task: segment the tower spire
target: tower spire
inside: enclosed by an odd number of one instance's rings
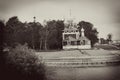
[[[81,29],[81,36],[85,37],[83,36],[85,36],[83,26]]]
[[[34,15],[33,20],[34,18],[34,22],[36,22],[36,17]]]

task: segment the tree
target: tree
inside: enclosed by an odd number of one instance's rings
[[[42,27],[39,31],[40,39],[40,50],[44,49],[44,41],[46,36],[45,32],[45,28]]]
[[[84,28],[85,32],[85,36],[89,39],[90,39],[91,43],[91,47],[93,47],[96,42],[98,42],[98,37],[97,36],[98,32],[96,28],[93,28],[93,24],[89,22],[82,21],[78,23],[79,28],[78,26],[79,31],[81,31],[81,28]]]
[[[5,66],[6,64],[6,69],[5,69],[7,73],[6,73],[4,80],[6,80],[5,78],[9,78],[7,80],[9,79],[12,80],[17,80],[15,79],[20,80],[46,80],[45,67],[41,60],[36,56],[38,55],[35,55],[35,51],[31,49],[28,48],[27,45],[22,45],[18,44],[20,45],[15,46],[15,48],[11,48],[9,52],[7,53],[6,54],[6,62]]]
[[[64,21],[60,20],[55,21],[57,20],[50,20],[52,21],[47,21],[46,24],[45,30],[46,34],[45,32],[46,36],[45,41],[45,46],[47,43],[47,48],[52,49],[62,49],[62,31],[64,28]],[[47,32],[46,33],[46,31],[47,31]]]
[[[16,16],[9,18],[9,19],[6,23],[5,32],[5,36],[6,44],[10,46],[14,46],[15,43],[19,43],[24,44],[25,42],[24,32],[26,31],[26,28],[25,28],[23,23],[20,21],[19,20],[17,16]]]
[[[33,22],[25,23],[27,22],[23,23],[20,21],[19,20],[17,16],[16,16],[9,18],[9,19],[6,23],[5,32],[5,36],[6,44],[10,46],[14,46],[14,44],[18,43],[23,44],[27,43],[29,47],[35,49],[39,49],[40,47],[40,37],[39,32],[42,27],[42,25],[38,22]]]
[[[58,41],[57,43],[57,27],[56,29],[57,25],[56,27],[56,21],[54,20],[50,21],[48,23],[48,28],[49,32],[48,37],[48,48],[53,49],[57,49],[58,46],[57,45]]]
[[[0,76],[1,74],[0,79],[3,79],[5,75],[4,74],[5,66],[5,62],[3,50],[4,43],[3,45],[4,41],[4,29],[5,25],[3,21],[1,19],[0,22]]]
[[[58,49],[62,49],[62,33],[64,29],[65,25],[63,20],[58,20],[56,23],[57,32],[58,34],[57,38],[58,42]]]
[[[26,25],[28,26],[27,30],[29,34],[26,36],[29,36],[30,41],[29,39],[29,45],[34,49],[39,49],[40,47],[40,34],[39,34],[41,29],[42,29],[43,26],[38,22],[31,22]]]
[[[107,40],[109,44],[112,40],[112,34],[110,32],[107,36]]]
[[[0,53],[1,53],[3,49],[4,37],[4,30],[5,26],[3,21],[1,19],[0,22]]]

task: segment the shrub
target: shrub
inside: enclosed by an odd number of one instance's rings
[[[9,80],[44,80],[46,79],[45,74],[45,69],[44,65],[41,61],[35,54],[35,51],[31,49],[28,48],[27,45],[19,45],[21,44],[17,45],[15,48],[10,49],[6,56],[6,58],[7,68],[10,74],[9,73],[11,79]]]

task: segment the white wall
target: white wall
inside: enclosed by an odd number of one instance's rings
[[[90,49],[91,47],[91,45],[66,45],[68,46],[63,46],[63,49]]]

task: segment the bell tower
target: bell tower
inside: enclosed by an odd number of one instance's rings
[[[82,27],[81,32],[81,36],[84,37],[85,36],[84,32],[84,29]]]

